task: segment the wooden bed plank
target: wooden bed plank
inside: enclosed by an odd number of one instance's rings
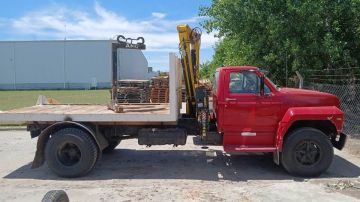
[[[8,111],[4,111],[1,113],[9,113],[32,114],[116,114],[115,112],[109,109],[104,105],[43,105],[39,106],[27,107]],[[124,113],[135,114],[164,114],[169,113],[169,108],[170,110],[169,104],[163,104],[161,105],[124,105]]]

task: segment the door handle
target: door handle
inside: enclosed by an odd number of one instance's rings
[[[237,99],[235,98],[226,98],[225,101],[237,101]]]

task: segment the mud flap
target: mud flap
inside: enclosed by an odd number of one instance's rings
[[[347,139],[348,138],[346,134],[342,133],[340,133],[340,136],[338,140],[335,139],[333,140],[332,141],[333,146],[339,150],[342,150],[344,147],[346,143]]]
[[[273,162],[278,165],[280,165],[280,154],[278,150],[278,149],[274,152],[273,153]]]

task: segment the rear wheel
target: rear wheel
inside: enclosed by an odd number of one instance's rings
[[[322,131],[312,128],[301,128],[292,132],[289,136],[284,143],[284,148],[282,154],[282,164],[285,169],[291,174],[300,176],[309,177],[317,176],[326,171],[332,162],[334,153],[332,145],[329,139]]]
[[[46,145],[45,154],[46,161],[48,166],[53,172],[62,177],[77,177],[85,175],[92,170],[97,160],[98,155],[98,150],[96,145],[94,141],[89,134],[82,130],[77,128],[65,128],[54,133],[49,140]]]

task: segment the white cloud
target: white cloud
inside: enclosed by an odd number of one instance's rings
[[[69,9],[65,7],[58,7],[29,13],[17,19],[13,19],[11,26],[14,30],[25,35],[31,34],[43,39],[62,39],[66,37],[68,39],[108,39],[120,34],[130,37],[134,37],[143,36],[149,49],[156,49],[163,48],[172,49],[177,48],[178,40],[178,36],[176,30],[176,25],[183,23],[195,23],[199,21],[199,17],[195,17],[187,19],[171,20],[165,19],[166,15],[163,13],[152,12],[153,19],[145,20],[130,20],[124,17],[106,9],[97,2],[94,3],[94,14],[78,10]],[[204,34],[202,38],[202,43],[204,47],[209,47],[217,40],[212,36]]]
[[[154,12],[153,11],[152,16],[156,18],[160,18],[161,19],[166,17],[166,15],[167,14],[158,12]]]
[[[193,17],[186,19],[168,20],[165,13],[153,12],[148,20],[143,20],[129,19],[103,7],[98,2],[94,2],[93,11],[91,12],[81,10],[71,9],[67,7],[59,5],[42,10],[27,13],[22,17],[15,19],[7,19],[6,21],[10,29],[13,33],[18,35],[17,39],[31,38],[44,39],[73,39],[115,39],[116,35],[122,35],[135,38],[141,36],[145,37],[145,41],[148,51],[159,52],[177,52],[178,45],[179,41],[176,29],[176,24],[198,24],[202,17]],[[202,39],[202,48],[208,48],[215,44],[217,40],[212,34],[206,34],[204,31]],[[4,20],[0,20],[0,27]]]

